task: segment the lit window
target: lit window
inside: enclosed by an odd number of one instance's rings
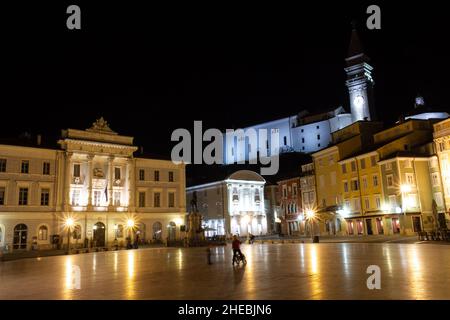
[[[77,206],[79,205],[80,195],[80,190],[76,189],[74,191],[73,189],[72,196],[72,204],[73,206]]]
[[[38,232],[38,240],[43,241],[47,240],[48,238],[48,230],[47,226],[40,226]]]

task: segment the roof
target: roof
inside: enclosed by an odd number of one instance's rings
[[[234,173],[227,177],[227,179],[233,180],[237,180],[252,181],[265,182],[265,180],[262,176],[257,173],[253,171],[247,170],[241,170],[234,172]]]
[[[48,139],[48,137],[43,137],[41,136],[39,145],[38,142],[38,136],[33,136],[29,134],[23,134],[18,137],[12,137],[0,138],[0,144],[3,145],[18,146],[36,148],[42,149],[61,150],[60,146],[57,144],[56,139]]]

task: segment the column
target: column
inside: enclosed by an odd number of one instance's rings
[[[87,207],[88,211],[92,211],[92,188],[93,168],[93,161],[94,155],[88,155],[87,157],[88,169],[88,173],[87,177],[88,181],[88,200]]]
[[[108,187],[108,205],[109,209],[108,210],[112,209],[113,203],[113,188],[114,182],[113,178],[114,172],[113,162],[114,160],[114,156],[110,156],[108,159],[109,178]]]
[[[133,159],[128,157],[127,162],[127,175],[128,183],[127,181],[128,187],[128,211],[132,213],[135,209],[135,196],[134,191],[135,189],[134,184],[135,180],[134,173]]]
[[[65,211],[69,211],[70,203],[70,196],[71,176],[71,161],[73,154],[72,152],[66,152],[65,165],[65,174],[64,195],[64,209]]]

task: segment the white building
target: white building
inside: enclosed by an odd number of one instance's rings
[[[309,114],[306,110],[296,115],[264,123],[241,129],[246,133],[253,129],[257,134],[257,146],[251,145],[247,136],[239,137],[233,137],[233,139],[228,139],[224,134],[224,164],[231,164],[242,161],[249,161],[255,158],[250,155],[255,151],[261,153],[260,145],[266,148],[267,155],[271,155],[272,146],[272,142],[270,138],[272,132],[276,132],[279,137],[278,145],[280,153],[294,151],[308,153],[314,152],[328,146],[331,141],[331,133],[351,124],[351,114],[345,112],[342,106],[331,110],[314,114]],[[260,143],[258,133],[260,129],[266,129],[268,138],[265,143]]]
[[[120,245],[128,235],[139,234],[141,241],[176,239],[180,234],[180,227],[185,222],[185,167],[166,160],[147,159],[143,156],[134,157],[137,147],[133,145],[133,138],[119,135],[111,130],[106,122],[101,118],[95,122],[91,128],[86,130],[67,129],[62,131],[62,137],[58,142],[60,148],[44,148],[39,138],[35,146],[26,146],[0,144],[0,247],[7,246],[12,249],[29,249],[34,239],[40,249],[51,248],[53,236],[59,236],[59,241],[67,245],[67,218],[73,219],[74,223],[70,240],[74,245],[109,246],[116,238]],[[130,221],[135,222],[132,228]]]
[[[196,199],[198,209],[203,218],[203,224],[206,229],[206,236],[239,234],[241,236],[246,236],[250,233],[256,235],[263,235],[267,234],[267,220],[264,199],[264,186],[266,181],[259,175],[253,171],[245,170],[241,170],[232,174],[223,180],[198,185],[187,188],[187,203],[190,204],[193,199]]]

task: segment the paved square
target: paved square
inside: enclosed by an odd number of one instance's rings
[[[213,265],[207,265],[205,248],[157,248],[28,259],[0,263],[0,299],[450,299],[450,251],[448,246],[427,244],[357,243],[322,243],[318,244],[264,244],[242,245],[248,264],[244,267],[232,268],[230,246],[213,248]],[[369,265],[378,265],[381,269],[381,290],[369,290],[366,285],[367,277],[366,270]],[[80,289],[72,289],[74,264],[80,271]]]

